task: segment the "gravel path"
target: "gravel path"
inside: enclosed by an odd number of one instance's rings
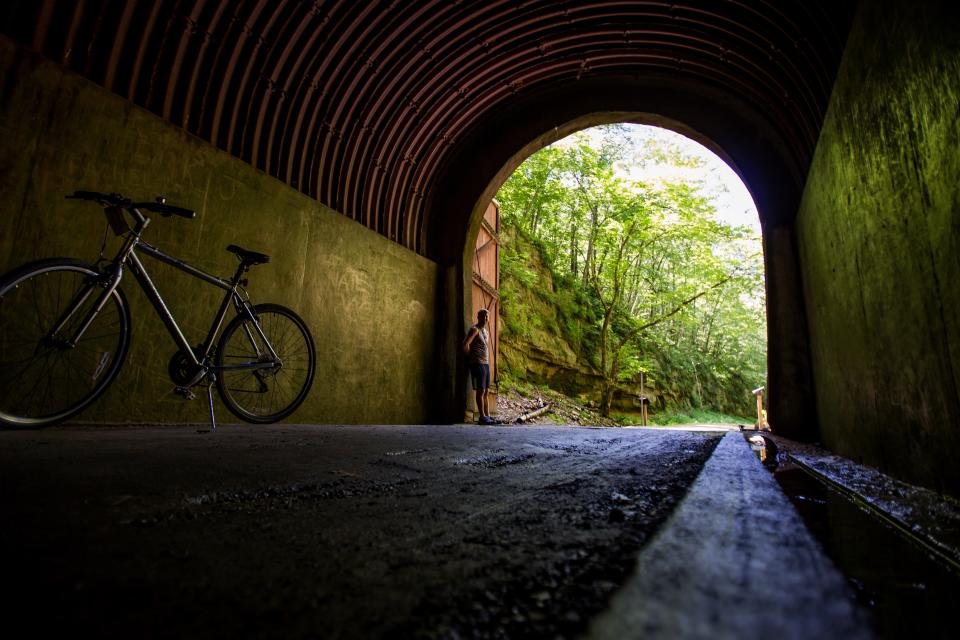
[[[716,434],[565,427],[334,427],[285,425],[272,427],[228,426],[204,435],[191,428],[61,428],[40,432],[0,432],[0,507],[4,516],[0,536],[8,625],[29,622],[36,633],[79,629],[100,637],[217,637],[432,638],[571,637],[581,632],[632,570],[636,553],[678,502],[717,444]]]

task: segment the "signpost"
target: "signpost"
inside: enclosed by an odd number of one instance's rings
[[[758,416],[757,427],[759,431],[765,430],[766,426],[763,414],[763,402],[762,398],[765,387],[759,387],[751,392],[757,397],[757,414]]]

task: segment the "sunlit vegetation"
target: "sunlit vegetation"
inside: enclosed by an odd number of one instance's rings
[[[748,426],[756,423],[756,417],[736,416],[704,409],[691,408],[686,410],[662,411],[652,416],[647,426],[665,426],[691,424],[730,425],[728,426],[739,425]],[[628,425],[640,425],[640,420],[636,415],[614,415],[621,424]]]
[[[498,192],[504,235],[501,263],[505,340],[543,340],[546,334],[568,343],[577,356],[598,374],[600,410],[610,416],[617,391],[638,392],[641,373],[646,386],[657,393],[662,411],[693,407],[750,415],[750,388],[764,384],[766,348],[763,291],[763,262],[757,230],[746,226],[733,226],[718,219],[712,185],[679,172],[676,176],[645,181],[641,170],[647,163],[695,169],[702,161],[659,139],[630,137],[625,126],[604,127],[601,134],[578,134],[529,156]],[[540,301],[532,306],[521,290],[532,291]],[[544,313],[541,304],[550,306],[550,313]]]

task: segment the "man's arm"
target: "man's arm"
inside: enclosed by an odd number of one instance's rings
[[[478,329],[474,326],[470,328],[470,329],[463,343],[462,349],[465,355],[470,353],[470,345],[473,339],[478,333]]]

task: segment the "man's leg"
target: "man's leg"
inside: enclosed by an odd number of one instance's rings
[[[490,370],[489,365],[483,365],[483,382],[482,386],[483,390],[483,412],[488,422],[493,422],[492,418],[490,414],[489,405]]]
[[[486,417],[485,396],[485,390],[478,388],[476,391],[476,400],[477,410],[481,418]]]
[[[470,372],[472,385],[475,395],[476,410],[478,414],[478,422],[482,421],[483,410],[482,401],[483,376],[481,367],[477,364],[470,364]]]
[[[482,396],[482,407],[481,412],[482,416],[486,417],[490,416],[488,404],[488,390],[489,389],[485,388],[481,390]]]

